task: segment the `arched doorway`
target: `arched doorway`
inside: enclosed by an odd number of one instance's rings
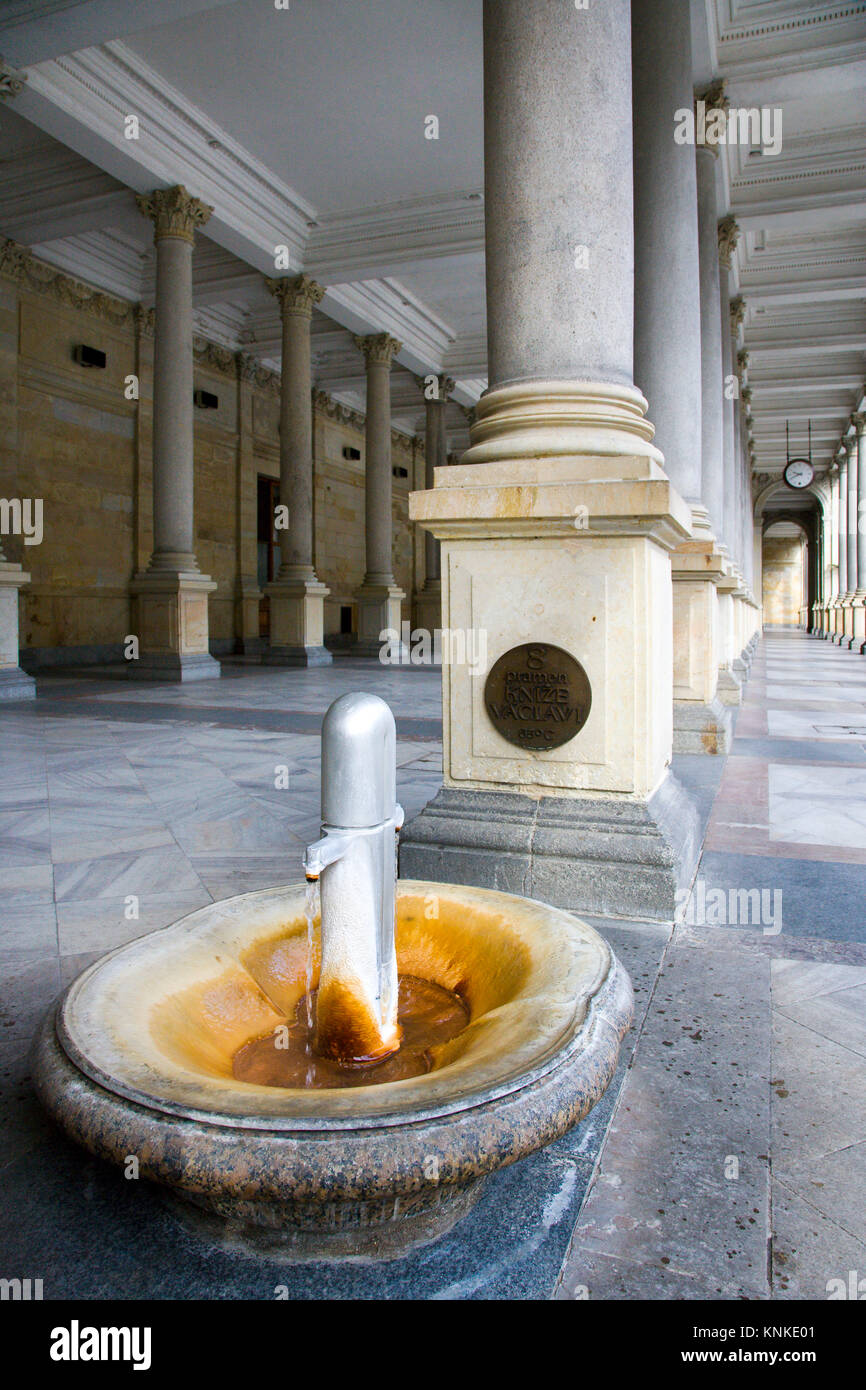
[[[762,594],[764,627],[808,627],[810,618],[808,544],[806,532],[802,524],[791,520],[777,520],[770,523],[764,530],[762,544]]]

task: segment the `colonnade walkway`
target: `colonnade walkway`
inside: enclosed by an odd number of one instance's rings
[[[0,1218],[3,1276],[43,1278],[45,1297],[273,1297],[274,1286],[288,1284],[291,1297],[550,1298],[826,1297],[828,1281],[866,1274],[866,923],[866,660],[794,631],[768,631],[755,657],[729,760],[684,759],[682,773],[712,804],[698,877],[679,924],[597,921],[631,972],[639,1002],[617,1080],[585,1122],[554,1146],[495,1177],[473,1212],[446,1239],[395,1264],[287,1267],[204,1246],[178,1226],[154,1193],[68,1144],[42,1115],[27,1081],[27,1050],[39,1017],[60,987],[100,954],[217,898],[299,878],[302,846],[318,834],[319,727],[323,710],[338,693],[363,687],[388,699],[398,720],[398,793],[410,817],[433,795],[441,777],[438,673],[346,659],[324,669],[284,670],[225,664],[222,680],[182,686],[125,684],[113,672],[40,676],[38,700],[0,710],[3,777],[0,786],[0,965],[2,976],[0,1163],[6,1195]]]

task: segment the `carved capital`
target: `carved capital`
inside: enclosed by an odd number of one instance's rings
[[[414,376],[415,381],[424,397],[425,403],[432,401],[446,403],[450,398],[456,384],[455,380],[447,376],[430,373],[425,376]],[[435,388],[430,384],[432,378],[435,383]]]
[[[718,222],[718,243],[720,263],[724,269],[730,269],[732,257],[738,243],[740,235],[740,229],[733,215],[728,215]]]
[[[737,352],[737,362],[738,374],[742,374],[748,369],[750,358],[748,351],[744,349]]]
[[[318,305],[325,293],[325,288],[304,273],[294,277],[276,278],[266,278],[265,282],[269,292],[276,297],[280,305],[281,315],[293,314],[311,317],[313,308]]]
[[[155,330],[155,308],[148,307],[138,302],[133,309],[133,316],[136,329],[141,336],[153,338]]]
[[[390,367],[394,357],[399,353],[402,348],[403,344],[385,332],[376,335],[362,336],[353,335],[354,341],[359,350],[363,353],[367,365],[374,363],[384,364]]]
[[[4,62],[0,55],[0,101],[14,98],[22,91],[27,79],[27,74],[16,70]]]
[[[842,445],[846,453],[846,462],[853,454],[857,447],[857,434],[846,434],[842,441]]]
[[[190,194],[181,184],[168,189],[157,189],[146,195],[136,195],[136,203],[142,214],[154,222],[154,240],[157,241],[163,237],[177,237],[194,244],[195,229],[206,224],[214,208]]]
[[[746,310],[746,305],[744,299],[738,295],[730,301],[730,318],[732,330],[735,334],[744,321]]]
[[[858,437],[866,433],[866,412],[853,412],[850,417],[850,422],[854,428]]]
[[[272,394],[279,394],[281,379],[279,374],[266,367],[256,358],[252,355],[239,350],[235,355],[237,375],[241,380]]]
[[[722,113],[726,121],[730,103],[725,93],[725,78],[719,78],[704,89],[695,89],[695,108],[696,126],[701,114],[699,103],[703,104],[703,116],[704,124],[711,113]],[[702,140],[697,145],[697,150],[707,150],[714,158],[718,157],[720,143],[716,140]]]

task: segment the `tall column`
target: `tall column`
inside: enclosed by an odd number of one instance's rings
[[[332,658],[324,645],[324,601],[330,590],[317,579],[314,567],[311,346],[310,339],[312,312],[324,295],[324,288],[305,275],[282,279],[267,279],[267,288],[278,300],[281,317],[282,345],[280,413],[280,505],[288,508],[287,524],[279,529],[281,564],[275,581],[266,587],[270,612],[269,646],[262,659],[265,663],[296,666],[330,665]]]
[[[866,651],[866,412],[851,414],[851,422],[856,432],[857,485],[853,523],[856,542],[856,584],[852,586],[853,626],[854,640],[851,646],[862,654]]]
[[[130,590],[134,600],[134,627],[139,640],[140,657],[129,662],[129,675],[146,679],[187,680],[220,676],[220,665],[209,654],[208,596],[218,585],[200,572],[195,558],[194,489],[192,263],[195,229],[205,224],[213,210],[179,186],[136,197],[140,211],[153,221],[156,252],[156,293],[154,343],[153,425],[153,550],[147,571],[136,575]]]
[[[633,383],[633,258],[631,47],[630,0],[611,0],[582,9],[536,0],[484,0],[485,153],[489,388],[478,403],[469,449],[458,464],[439,471],[433,489],[411,496],[409,514],[442,540],[442,619],[452,635],[463,632],[470,659],[443,661],[444,788],[401,835],[401,872],[413,876],[492,885],[589,911],[670,918],[679,887],[693,871],[698,832],[694,806],[669,770],[672,747],[672,592],[670,550],[691,536],[691,511],[665,476],[642,395]]]
[[[857,436],[855,432],[846,436],[844,441],[848,457],[846,531],[847,567],[847,590],[844,596],[844,639],[841,644],[850,649],[855,643],[855,608],[859,586],[858,569],[858,458],[859,454]]]
[[[824,542],[824,560],[825,578],[822,611],[822,626],[821,635],[824,640],[831,636],[833,628],[833,611],[838,589],[836,518],[838,478],[838,467],[834,462],[828,471],[827,482],[828,492],[822,506]]]
[[[722,342],[719,330],[720,304],[720,286],[715,165],[718,157],[718,145],[698,144],[695,151],[698,224],[701,316],[701,478],[702,494],[718,547],[724,551],[723,532],[725,497],[723,447],[723,379]],[[727,105],[720,86],[701,94],[708,109],[725,109]]]
[[[839,462],[839,483],[838,516],[839,535],[838,552],[839,594],[836,609],[836,620],[834,641],[841,646],[850,635],[847,618],[848,612],[847,606],[850,600],[850,589],[848,573],[849,548],[848,543],[848,473],[855,440],[847,438],[842,440],[842,451]]]
[[[723,554],[717,549],[703,495],[702,460],[702,337],[696,163],[694,147],[674,140],[675,112],[688,108],[693,100],[689,0],[632,0],[632,46],[634,158],[635,284],[634,368],[636,381],[646,395],[668,477],[692,509],[691,537],[672,554],[673,606],[673,748],[676,753],[726,753],[730,745],[732,716],[717,697],[719,663],[716,584],[723,574]],[[718,290],[714,326],[718,332]]]
[[[364,355],[366,366],[365,504],[366,571],[363,586],[357,591],[358,611],[358,632],[355,650],[358,655],[379,655],[389,632],[392,654],[401,632],[401,603],[406,594],[397,586],[392,569],[392,546],[393,540],[390,389],[391,364],[403,345],[386,333],[355,338],[356,345]]]
[[[722,416],[722,449],[724,488],[723,538],[728,551],[724,580],[719,584],[721,641],[719,680],[719,697],[725,705],[738,706],[742,699],[742,683],[732,667],[736,656],[735,623],[736,594],[740,584],[739,557],[739,517],[737,505],[737,427],[735,406],[738,384],[734,366],[729,280],[732,257],[739,239],[739,229],[733,216],[726,216],[717,223],[717,244],[720,267],[720,319],[719,328],[722,357],[723,385]]]
[[[432,380],[418,379],[424,390],[425,408],[425,489],[433,489],[435,469],[447,466],[446,407],[455,384],[452,378],[441,376]],[[415,623],[417,627],[431,633],[441,626],[441,544],[429,529],[424,533],[425,547],[425,582],[415,601]]]
[[[17,279],[22,275],[26,252],[11,241],[0,243],[0,473],[4,479],[5,503],[4,524],[10,524],[12,534],[24,531],[20,524],[24,509],[29,503],[31,522],[34,517],[37,499],[24,497],[19,454],[18,391],[19,322],[19,301]],[[36,693],[35,681],[19,666],[19,592],[31,579],[21,564],[5,558],[0,531],[0,702],[33,698]],[[10,552],[26,555],[26,541],[10,541]]]

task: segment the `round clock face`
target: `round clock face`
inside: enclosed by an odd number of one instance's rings
[[[800,489],[808,487],[814,479],[814,471],[810,462],[806,459],[793,459],[787,465],[784,472],[784,480],[791,488]]]

